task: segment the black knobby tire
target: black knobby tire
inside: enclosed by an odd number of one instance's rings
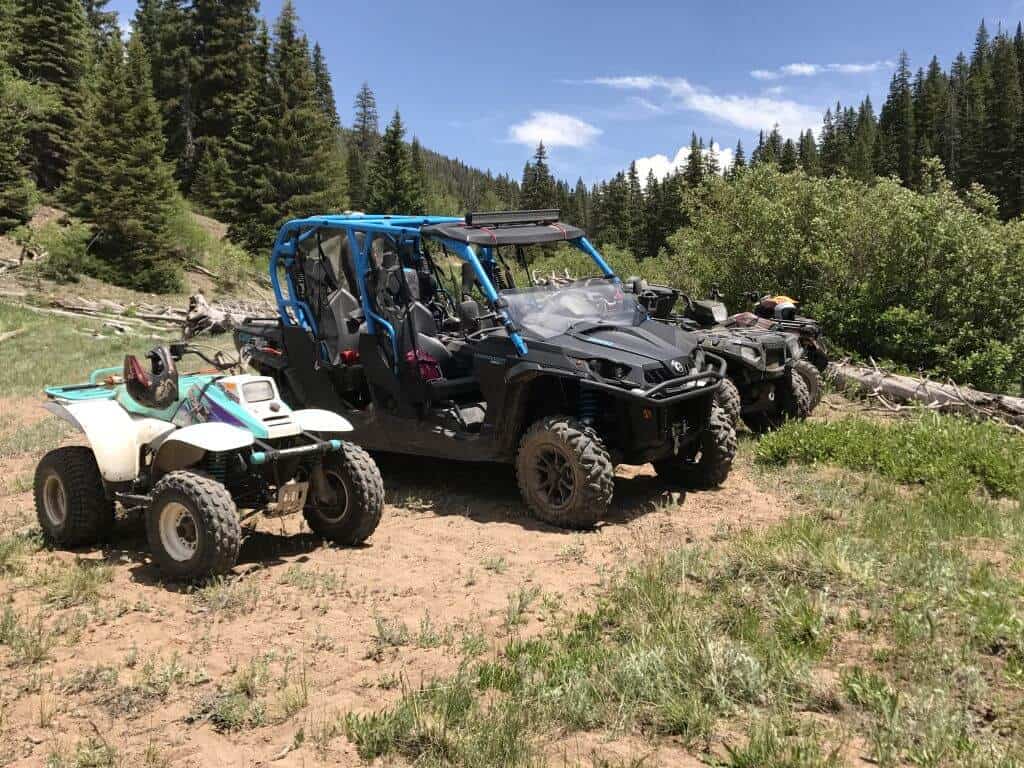
[[[540,419],[531,426],[521,440],[516,459],[516,475],[521,494],[531,513],[535,518],[561,528],[579,530],[592,529],[603,516],[611,502],[614,489],[614,466],[602,441],[595,431],[575,419],[557,416]]]
[[[370,455],[360,447],[343,441],[340,454],[332,454],[324,459],[323,470],[336,493],[344,492],[342,508],[334,507],[327,510],[310,501],[304,510],[304,517],[315,534],[328,541],[349,546],[361,544],[374,532],[381,519],[384,503],[384,487],[379,469]]]
[[[186,471],[176,471],[167,474],[156,483],[151,494],[152,500],[146,513],[146,532],[153,558],[164,576],[174,581],[191,581],[228,573],[236,563],[241,545],[241,528],[235,503],[227,489],[213,478]],[[176,517],[179,524],[171,527]],[[194,547],[189,554],[189,544]]]
[[[804,420],[811,414],[811,395],[804,378],[791,368],[777,384],[773,404],[766,410],[744,416],[744,421],[753,432],[760,434],[778,429],[788,420]]]
[[[727,378],[722,380],[721,384],[715,396],[715,402],[726,414],[735,429],[740,424],[742,405],[742,400],[738,387],[729,379]]]
[[[793,369],[804,381],[807,386],[810,397],[810,410],[811,412],[820,404],[822,396],[822,384],[821,375],[818,369],[814,364],[807,360],[802,359],[793,364]]]
[[[669,482],[696,489],[712,489],[721,486],[729,476],[736,456],[738,444],[735,428],[722,408],[714,405],[707,427],[698,438],[697,454],[692,458],[676,457],[653,463],[658,475]]]
[[[85,446],[68,446],[53,450],[46,454],[37,466],[34,479],[34,495],[38,521],[47,539],[57,546],[68,547],[91,546],[109,534],[114,522],[114,501],[107,496],[93,451]]]

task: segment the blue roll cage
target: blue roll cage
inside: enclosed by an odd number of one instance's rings
[[[384,215],[378,214],[354,215],[325,215],[293,220],[286,223],[279,232],[270,257],[269,275],[281,320],[285,325],[301,327],[317,336],[316,318],[305,301],[297,299],[290,268],[295,264],[300,243],[322,231],[344,232],[348,239],[350,250],[354,257],[356,277],[368,332],[376,335],[379,326],[389,336],[397,366],[398,356],[397,334],[393,325],[374,311],[365,276],[370,269],[370,255],[374,235],[390,236],[398,246],[410,243],[417,247],[421,238],[420,228],[436,224],[462,222],[462,217]],[[483,294],[508,332],[511,341],[520,355],[527,354],[527,346],[500,304],[500,297],[482,263],[493,266],[495,262],[494,250],[489,246],[481,247],[479,257],[471,245],[446,238],[430,238],[471,266]],[[617,276],[595,247],[584,237],[567,241],[591,258],[605,277],[618,280]],[[285,266],[285,286],[280,281],[278,266]],[[366,234],[361,247],[357,234]]]

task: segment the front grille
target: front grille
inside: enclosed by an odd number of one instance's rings
[[[263,419],[265,423],[269,424],[273,424],[286,423],[290,421],[290,416],[286,414],[282,415],[266,417]]]
[[[658,367],[645,369],[644,376],[646,382],[653,385],[656,385],[677,377],[662,365]]]

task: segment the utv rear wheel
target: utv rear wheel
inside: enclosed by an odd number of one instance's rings
[[[807,419],[811,412],[811,395],[806,382],[794,369],[790,369],[776,387],[774,400],[768,410],[750,414],[744,417],[744,421],[753,432],[760,434],[780,428],[786,421]]]
[[[715,406],[712,411],[708,426],[700,435],[693,455],[686,457],[681,456],[656,462],[654,466],[659,476],[671,483],[697,489],[712,489],[721,486],[730,474],[737,450],[737,440],[735,428],[722,408]]]
[[[614,488],[614,468],[607,450],[595,431],[574,419],[563,417],[548,417],[535,422],[521,440],[516,462],[517,480],[522,497],[535,518],[561,528],[581,530],[593,528],[603,515],[611,501]]]
[[[813,411],[820,403],[822,396],[822,386],[821,375],[818,369],[814,364],[807,360],[801,359],[796,362],[793,366],[793,370],[802,378],[807,386],[810,397],[810,411]]]
[[[166,475],[153,487],[152,500],[146,515],[146,531],[153,558],[166,578],[177,581],[197,580],[226,573],[235,565],[240,548],[241,532],[236,506],[227,489],[214,479],[185,471],[176,471]]]
[[[726,378],[722,380],[719,388],[715,396],[715,402],[726,414],[734,428],[738,427],[740,421],[742,405],[741,395],[737,387],[731,380]]]
[[[34,495],[38,521],[47,539],[60,547],[90,546],[108,534],[114,523],[114,502],[107,497],[95,456],[90,448],[82,446],[69,446],[56,449],[46,454],[37,466],[34,481]]]
[[[381,519],[384,501],[384,488],[380,472],[374,460],[361,447],[344,442],[340,453],[325,458],[322,467],[326,484],[326,498],[316,499],[311,488],[310,500],[303,512],[311,529],[323,539],[343,545],[351,546],[363,543],[373,533]]]

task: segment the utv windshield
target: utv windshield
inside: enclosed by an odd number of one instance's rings
[[[621,285],[607,278],[592,278],[559,286],[540,286],[502,291],[501,296],[508,304],[507,311],[512,320],[529,336],[542,340],[547,340],[570,331],[574,327],[595,324],[637,326],[647,319],[647,312],[638,302],[633,294],[623,292]]]

